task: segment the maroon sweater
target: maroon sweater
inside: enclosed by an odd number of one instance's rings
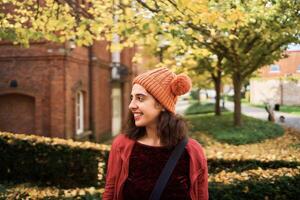
[[[160,174],[171,154],[174,148],[170,149],[163,147],[156,147],[150,146],[136,142],[134,146],[130,157],[129,164],[129,173],[123,189],[123,194],[124,200],[145,200],[149,199],[149,197]],[[190,200],[189,191],[190,184],[189,175],[189,156],[186,150],[185,150],[182,155],[177,164],[162,194],[161,199],[164,200]]]
[[[115,138],[113,143],[111,149],[109,157],[108,166],[106,177],[105,189],[102,200],[123,200],[123,188],[129,174],[129,162],[130,158],[135,142],[135,141],[128,138],[125,135],[121,134]],[[207,162],[204,153],[203,149],[199,143],[193,139],[189,139],[188,143],[185,148],[187,151],[190,159],[189,168],[190,173],[189,174],[190,186],[189,193],[192,200],[208,200],[208,181]]]

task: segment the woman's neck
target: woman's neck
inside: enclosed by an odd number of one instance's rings
[[[146,132],[145,136],[139,139],[138,142],[148,145],[153,146],[162,146],[160,142],[160,138],[159,138],[157,133],[157,129],[152,127],[146,127]]]

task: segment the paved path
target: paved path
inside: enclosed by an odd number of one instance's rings
[[[275,115],[276,123],[299,130],[300,132],[300,116],[276,111],[274,111]],[[260,119],[267,120],[268,116],[267,112],[262,108],[253,107],[248,105],[242,104],[242,113],[245,115]],[[233,102],[227,102],[226,101],[225,106],[228,110],[232,111],[234,110],[234,106]],[[284,116],[285,118],[285,122],[283,123],[279,122],[279,118],[280,116]]]

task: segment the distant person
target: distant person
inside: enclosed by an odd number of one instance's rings
[[[146,200],[150,199],[175,200],[208,200],[208,180],[207,161],[203,149],[200,144],[196,141],[187,137],[188,131],[185,121],[179,116],[175,114],[175,106],[178,96],[187,93],[191,87],[191,81],[189,77],[183,74],[177,75],[166,68],[159,68],[141,74],[134,79],[131,94],[131,101],[129,105],[130,114],[126,131],[115,138],[111,148],[108,164],[106,179],[105,191],[103,195],[103,200]],[[168,162],[168,170],[163,170]],[[169,161],[170,155],[175,163]],[[175,148],[177,155],[172,155]],[[164,176],[160,174],[164,171]],[[176,157],[178,161],[174,161]]]

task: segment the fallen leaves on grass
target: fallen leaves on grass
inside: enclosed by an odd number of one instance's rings
[[[237,145],[231,145],[224,143],[220,143],[213,139],[213,138],[201,133],[195,134],[195,138],[198,139],[206,144],[205,148],[206,154],[208,159],[225,159],[234,160],[232,159],[240,160],[244,160],[253,159],[261,161],[273,161],[275,160],[294,161],[300,162],[300,148],[294,148],[293,145],[299,143],[300,139],[296,136],[293,130],[287,129],[284,135],[280,137],[273,139],[268,139],[260,143],[251,144],[243,145],[235,146]]]

